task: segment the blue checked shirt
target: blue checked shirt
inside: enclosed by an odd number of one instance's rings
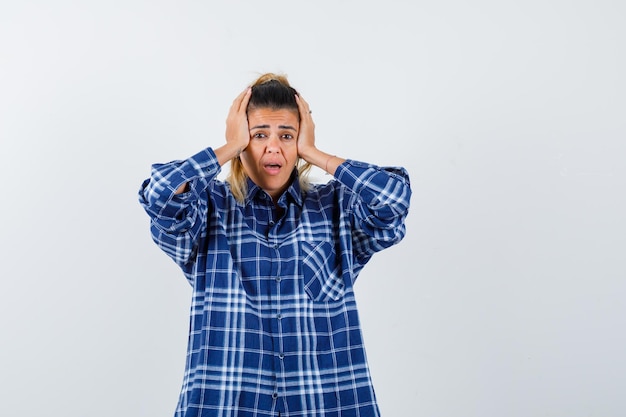
[[[251,181],[244,205],[237,202],[226,183],[216,178],[221,169],[212,148],[207,148],[187,160],[153,165],[151,175],[141,186],[138,199],[151,219],[151,232],[155,243],[179,265],[193,288],[190,316],[190,330],[184,379],[175,417],[236,417],[306,417],[375,417],[379,414],[365,353],[353,287],[358,274],[374,253],[397,243],[403,238],[411,191],[407,172],[402,168],[385,168],[350,160],[342,164],[327,184],[314,184],[308,192],[302,193],[294,170],[291,185],[279,199],[277,209],[268,195]],[[174,196],[175,189],[189,181],[190,191]]]

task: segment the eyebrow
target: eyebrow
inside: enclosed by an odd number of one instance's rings
[[[257,129],[266,129],[270,128],[270,125],[264,124],[266,125],[259,125],[251,127],[250,130]],[[286,129],[296,131],[296,130],[293,126],[287,125],[279,125],[278,128],[281,129]]]

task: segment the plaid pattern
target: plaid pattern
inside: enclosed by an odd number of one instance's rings
[[[301,193],[294,170],[293,183],[278,202],[284,213],[280,218],[270,197],[250,181],[246,204],[238,204],[225,183],[216,179],[221,167],[210,147],[186,160],[153,165],[151,176],[141,186],[138,199],[151,219],[151,232],[155,243],[179,265],[193,288],[190,316],[190,330],[185,375],[175,416],[234,417],[306,417],[377,417],[379,413],[367,363],[352,285],[361,269],[374,253],[399,242],[405,235],[404,220],[408,211],[411,192],[407,172],[402,168],[384,168],[349,160],[338,168],[334,178],[325,184],[316,184],[306,193]],[[189,182],[190,190],[180,195],[172,194],[184,182]]]

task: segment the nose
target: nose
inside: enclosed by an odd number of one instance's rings
[[[279,138],[275,135],[270,135],[267,142],[266,151],[268,153],[278,153],[280,148],[280,142]]]

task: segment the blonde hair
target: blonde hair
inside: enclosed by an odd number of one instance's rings
[[[252,83],[252,91],[247,110],[262,108],[270,108],[274,110],[283,109],[287,109],[295,111],[299,115],[298,105],[295,99],[297,91],[290,86],[286,76],[273,73],[264,73]],[[236,200],[240,203],[244,203],[248,191],[247,186],[247,182],[248,176],[244,168],[239,156],[231,160],[230,170],[226,177],[226,181],[230,186],[232,192]],[[306,192],[310,187],[310,183],[308,178],[309,172],[312,167],[310,163],[298,158],[296,165],[298,173],[298,179],[302,191]]]

